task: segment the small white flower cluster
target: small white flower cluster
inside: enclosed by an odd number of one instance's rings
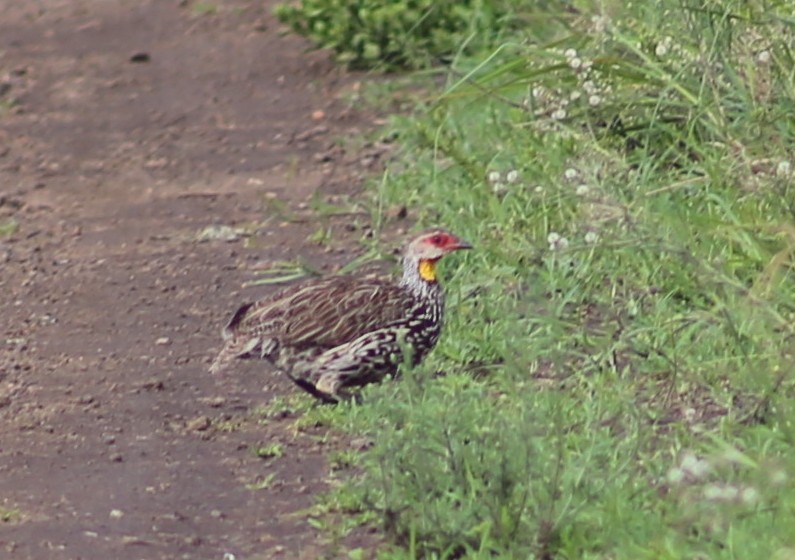
[[[693,484],[702,480],[712,471],[712,467],[710,463],[704,459],[698,458],[693,452],[686,452],[682,457],[679,466],[671,468],[668,473],[668,482],[673,485],[677,485],[685,483]]]
[[[589,72],[593,64],[591,60],[584,60],[579,57],[576,50],[570,48],[565,51],[564,54],[570,67],[577,72]]]
[[[574,72],[578,82],[578,87],[569,92],[558,89],[553,90],[541,85],[534,86],[524,104],[532,108],[535,116],[547,116],[553,121],[563,121],[569,114],[569,108],[572,104],[585,102],[592,107],[597,107],[602,104],[607,95],[611,90],[610,86],[602,86],[597,79],[592,60],[581,56],[575,49],[570,48],[559,53],[565,58],[567,66]]]
[[[494,170],[489,172],[487,175],[487,181],[492,187],[492,191],[496,194],[504,194],[508,189],[508,185],[513,185],[518,183],[520,178],[519,172],[516,170],[509,170],[505,175],[504,179],[499,171]]]
[[[568,101],[560,91],[551,90],[542,85],[539,85],[532,88],[530,95],[524,102],[525,106],[532,107],[535,116],[548,116],[554,121],[560,121],[566,118]]]
[[[564,172],[564,177],[566,181],[573,182],[577,181],[578,183],[575,189],[575,193],[579,196],[583,197],[589,194],[591,190],[589,185],[581,180],[579,172],[573,168],[567,168]]]
[[[576,185],[574,189],[575,194],[579,197],[586,197],[587,195],[592,194],[592,189],[584,180],[580,172],[575,167],[569,167],[563,171],[563,177],[565,181]],[[600,237],[596,227],[587,225],[584,237],[584,243],[591,245],[595,244],[599,241]]]
[[[762,65],[766,65],[770,62],[771,58],[771,54],[769,50],[763,50],[757,54],[757,62]]]
[[[601,34],[606,32],[609,28],[611,22],[608,16],[604,15],[595,15],[591,17],[591,31],[595,34]]]
[[[709,484],[704,487],[702,494],[705,499],[711,502],[738,503],[748,506],[755,506],[759,501],[760,497],[759,493],[755,488],[750,486],[741,488],[727,484]]]
[[[574,49],[568,49],[564,54],[568,61],[569,66],[576,72],[582,91],[578,90],[573,91],[570,95],[572,102],[583,98],[587,100],[589,106],[596,107],[602,104],[606,94],[611,91],[611,87],[600,85],[591,69],[593,64],[591,60],[581,60]]]
[[[670,62],[676,62],[678,64],[686,60],[691,60],[693,57],[683,48],[681,44],[674,42],[672,36],[665,36],[663,39],[656,43],[654,52],[658,59],[666,59]]]
[[[790,161],[786,160],[782,160],[777,164],[775,173],[777,177],[785,178],[791,176],[792,172],[792,167]]]
[[[567,238],[562,236],[556,232],[550,232],[547,237],[547,241],[549,245],[549,250],[554,252],[557,251],[562,251],[568,248],[569,242]]]
[[[724,505],[751,507],[758,505],[762,499],[759,489],[752,485],[738,482],[730,483],[719,479],[721,470],[729,469],[732,473],[748,465],[739,451],[732,450],[710,460],[699,457],[691,451],[685,452],[680,459],[679,464],[668,471],[667,478],[668,485],[676,492],[682,504],[695,505],[706,505],[717,509]],[[769,480],[772,486],[779,486],[786,482],[786,473],[779,468],[770,473]]]
[[[667,56],[671,50],[672,45],[673,41],[671,36],[666,36],[664,39],[657,43],[655,50],[655,54],[660,58]]]

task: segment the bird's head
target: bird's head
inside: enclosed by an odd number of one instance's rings
[[[433,229],[420,235],[410,242],[405,253],[406,265],[418,267],[416,271],[422,279],[428,282],[435,282],[437,278],[436,273],[436,262],[449,253],[460,250],[471,249],[473,245],[444,229]]]

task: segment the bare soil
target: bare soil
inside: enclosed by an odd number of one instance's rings
[[[242,288],[254,265],[302,257],[322,267],[352,257],[358,232],[335,238],[332,252],[307,241],[320,225],[314,220],[285,221],[274,209],[274,200],[298,209],[314,194],[354,197],[362,158],[346,155],[334,140],[354,133],[364,120],[342,101],[356,84],[321,53],[308,53],[302,39],[283,35],[271,12],[273,3],[232,0],[205,3],[170,0],[0,0],[0,519],[0,557],[12,559],[237,559],[334,557],[334,548],[307,521],[307,509],[326,484],[328,448],[346,444],[324,434],[295,432],[290,416],[258,423],[255,408],[298,390],[260,364],[243,365],[237,375],[214,379],[206,369],[220,344],[219,329],[238,304],[269,288]],[[200,232],[215,224],[244,229],[231,240],[199,240]],[[257,457],[254,448],[280,443],[284,455],[267,459]],[[344,217],[326,225],[339,232],[351,227]],[[261,490],[250,487],[270,478]]]

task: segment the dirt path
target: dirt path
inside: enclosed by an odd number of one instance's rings
[[[14,220],[18,231],[0,239],[0,516],[0,557],[14,559],[197,559],[317,558],[327,549],[302,514],[327,476],[323,440],[288,429],[289,419],[261,424],[251,421],[251,407],[295,390],[287,381],[244,368],[240,375],[219,381],[206,373],[220,326],[234,306],[256,290],[240,290],[253,262],[291,258],[298,250],[319,264],[329,259],[318,248],[305,252],[312,224],[284,224],[266,210],[269,197],[297,203],[319,188],[338,191],[353,180],[335,152],[319,158],[333,138],[356,124],[334,99],[346,83],[322,56],[304,54],[301,40],[280,36],[268,2],[231,1],[204,3],[168,1],[44,0],[37,2],[0,1],[0,229]],[[249,240],[197,242],[197,233],[210,224],[248,227],[257,233]],[[268,461],[255,457],[254,446],[280,442],[285,455]],[[257,491],[246,487],[273,475],[271,485]],[[312,120],[317,109],[326,117]]]

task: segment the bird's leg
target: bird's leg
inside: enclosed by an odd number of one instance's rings
[[[287,374],[293,382],[301,388],[325,404],[336,404],[340,399],[330,392],[313,385],[310,381],[297,377]]]

